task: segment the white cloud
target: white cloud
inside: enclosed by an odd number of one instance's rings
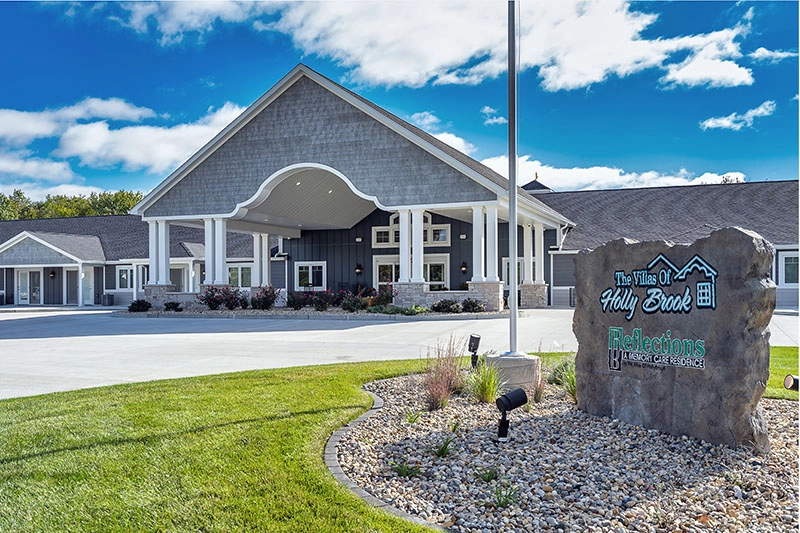
[[[427,131],[432,131],[438,129],[441,120],[432,113],[427,111],[411,114],[410,121],[411,123]]]
[[[243,23],[273,12],[281,5],[277,2],[225,1],[180,2],[139,2],[121,3],[120,5],[127,13],[127,17],[111,17],[123,25],[139,33],[148,33],[152,22],[159,35],[159,42],[163,46],[181,43],[187,34],[196,34],[201,39],[219,23]]]
[[[481,113],[484,118],[484,125],[498,125],[505,124],[509,121],[504,117],[497,115],[497,110],[487,105],[481,109]]]
[[[15,179],[30,179],[58,183],[67,183],[76,177],[67,162],[50,160],[34,157],[30,157],[30,153],[26,151],[15,151],[13,152],[0,152],[0,177]]]
[[[448,132],[441,133],[435,134],[433,136],[443,142],[455,148],[461,152],[468,155],[474,153],[477,149],[476,147],[464,139]]]
[[[726,116],[709,118],[701,122],[700,126],[703,130],[714,129],[728,129],[738,131],[745,127],[752,127],[755,118],[769,116],[773,114],[776,108],[776,102],[768,100],[757,107],[749,110],[743,114],[733,113]]]
[[[123,127],[113,130],[106,121],[75,125],[69,128],[60,139],[59,147],[54,154],[60,157],[77,157],[81,165],[95,167],[112,167],[120,164],[126,171],[143,170],[153,173],[159,173],[173,169],[209,141],[242,112],[243,108],[227,102],[223,107],[215,111],[209,110],[208,114],[196,122],[170,127],[145,126],[141,125]]]
[[[672,174],[667,174],[655,171],[638,172],[627,172],[621,168],[594,166],[590,167],[559,168],[546,165],[537,160],[532,160],[529,155],[519,157],[518,169],[519,183],[524,184],[533,180],[537,172],[541,183],[554,190],[561,191],[611,189],[639,187],[674,186],[720,183],[725,179],[740,181],[745,181],[745,175],[740,172],[727,172],[720,174],[709,172],[696,176],[684,169]],[[483,163],[505,177],[508,173],[508,156],[499,156],[482,160]]]
[[[97,98],[87,98],[79,103],[54,110],[34,111],[21,111],[10,109],[0,109],[0,142],[5,142],[12,145],[25,145],[35,139],[44,138],[55,136],[63,132],[78,121],[100,118],[114,120],[138,122],[143,119],[155,116],[154,112],[148,108],[136,106],[118,98],[103,99]]]
[[[427,2],[375,2],[353,1],[291,2],[176,2],[123,4],[125,17],[118,17],[122,24],[140,33],[155,32],[163,46],[180,43],[189,32],[202,37],[222,23],[248,24],[257,30],[287,34],[302,53],[328,58],[349,69],[352,81],[374,85],[419,87],[428,84],[477,84],[506,72],[507,11],[504,2],[489,3],[464,0]],[[537,68],[543,88],[550,91],[579,89],[615,77],[625,77],[650,68],[665,70],[664,83],[672,85],[723,87],[753,84],[752,73],[737,63],[742,56],[738,40],[747,35],[753,18],[752,7],[742,18],[742,22],[733,27],[707,33],[670,38],[647,38],[642,35],[658,18],[657,14],[638,11],[626,0],[575,0],[558,2],[520,2],[520,65],[522,70]]]
[[[747,55],[751,58],[756,61],[775,63],[782,61],[782,60],[798,56],[797,52],[774,50],[769,50],[763,47],[759,47],[753,52]]]

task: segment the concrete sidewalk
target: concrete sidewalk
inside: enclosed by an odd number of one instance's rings
[[[192,318],[150,319],[113,317],[107,307],[85,311],[72,308],[0,314],[0,399],[115,384],[221,373],[245,370],[343,362],[425,358],[431,348],[453,336],[464,339],[474,332],[482,336],[481,351],[502,352],[508,350],[508,318],[473,320],[429,320],[390,322],[374,320],[323,320],[269,319],[243,320]],[[577,343],[572,333],[572,309],[544,309],[529,311],[519,319],[519,349],[526,352],[547,351],[577,351]],[[775,314],[771,325],[773,345],[798,345],[798,318],[796,314]]]

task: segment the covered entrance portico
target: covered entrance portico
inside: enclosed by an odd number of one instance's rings
[[[287,290],[336,290],[354,285],[371,285],[378,265],[389,263],[398,305],[429,304],[447,289],[456,300],[471,296],[486,302],[488,310],[502,308],[503,286],[501,271],[504,251],[502,225],[508,221],[507,180],[429,135],[360,98],[301,64],[156,188],[133,211],[149,223],[149,298],[159,300],[172,290],[169,278],[169,236],[171,224],[204,227],[205,269],[202,285],[229,284],[226,233],[240,232],[253,234],[251,287],[270,285],[270,235],[281,236],[287,263]],[[520,189],[518,222],[522,227],[521,288],[523,305],[546,306],[544,230],[552,229],[557,236],[569,221]],[[396,263],[387,261],[389,255],[396,256]]]

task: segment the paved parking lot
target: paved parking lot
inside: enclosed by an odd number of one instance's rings
[[[10,313],[0,312],[0,399],[114,384],[256,369],[356,361],[425,358],[429,348],[453,335],[462,339],[474,332],[482,336],[481,351],[503,352],[508,349],[508,318],[473,320],[430,320],[389,322],[385,321],[269,319],[246,320],[174,318],[155,319],[115,317],[108,311],[44,310],[40,312]],[[523,351],[576,351],[577,343],[572,333],[572,311],[563,309],[526,311],[530,315],[519,319],[519,349]],[[796,314],[774,316],[772,327],[774,345],[798,345],[798,319]]]

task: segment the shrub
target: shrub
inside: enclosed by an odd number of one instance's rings
[[[288,307],[294,310],[299,310],[306,305],[306,298],[303,293],[294,292],[290,292],[287,296],[286,301],[287,307]]]
[[[279,297],[279,290],[270,285],[266,287],[258,287],[251,298],[251,305],[253,309],[266,310],[273,308]]]
[[[431,309],[436,312],[447,313],[461,313],[463,309],[462,305],[458,302],[454,300],[448,299],[442,299],[437,301],[432,304]]]
[[[181,312],[184,310],[179,302],[175,302],[169,301],[171,302],[166,302],[164,305],[165,311],[177,312]]]
[[[150,310],[153,304],[144,299],[136,299],[131,302],[128,307],[128,312],[146,312]]]
[[[464,312],[470,313],[485,312],[485,305],[481,302],[473,298],[467,298],[461,302],[462,308]]]
[[[205,304],[210,310],[217,310],[223,305],[229,310],[235,309],[241,305],[242,295],[241,291],[235,287],[226,286],[218,287],[212,285],[207,287],[204,292],[197,296],[197,300],[201,303]]]
[[[354,312],[366,309],[368,305],[366,300],[360,296],[356,294],[351,293],[347,293],[342,299],[341,304],[341,308],[346,311],[350,312]]]
[[[494,366],[488,365],[484,362],[480,362],[475,369],[471,370],[467,376],[466,381],[466,388],[470,395],[474,397],[477,401],[487,403],[493,403],[499,395],[504,384],[501,380],[499,370]]]
[[[447,403],[451,395],[463,387],[463,379],[461,373],[461,360],[459,355],[464,351],[463,342],[458,342],[451,336],[446,344],[437,343],[436,352],[436,359],[431,359],[429,351],[428,358],[428,367],[423,380],[423,397],[427,408],[431,411],[443,408]]]
[[[242,293],[239,302],[239,306],[243,309],[247,309],[249,306],[250,301],[249,294],[245,293]]]
[[[401,308],[404,315],[410,316],[414,316],[420,314],[428,313],[431,311],[429,308],[415,304],[410,307],[406,308]]]
[[[373,300],[373,305],[383,306],[387,306],[391,304],[393,300],[397,293],[392,287],[388,286],[381,286],[377,292]]]
[[[329,308],[330,304],[330,298],[324,293],[318,293],[313,296],[311,302],[314,308],[318,311],[325,311]]]

